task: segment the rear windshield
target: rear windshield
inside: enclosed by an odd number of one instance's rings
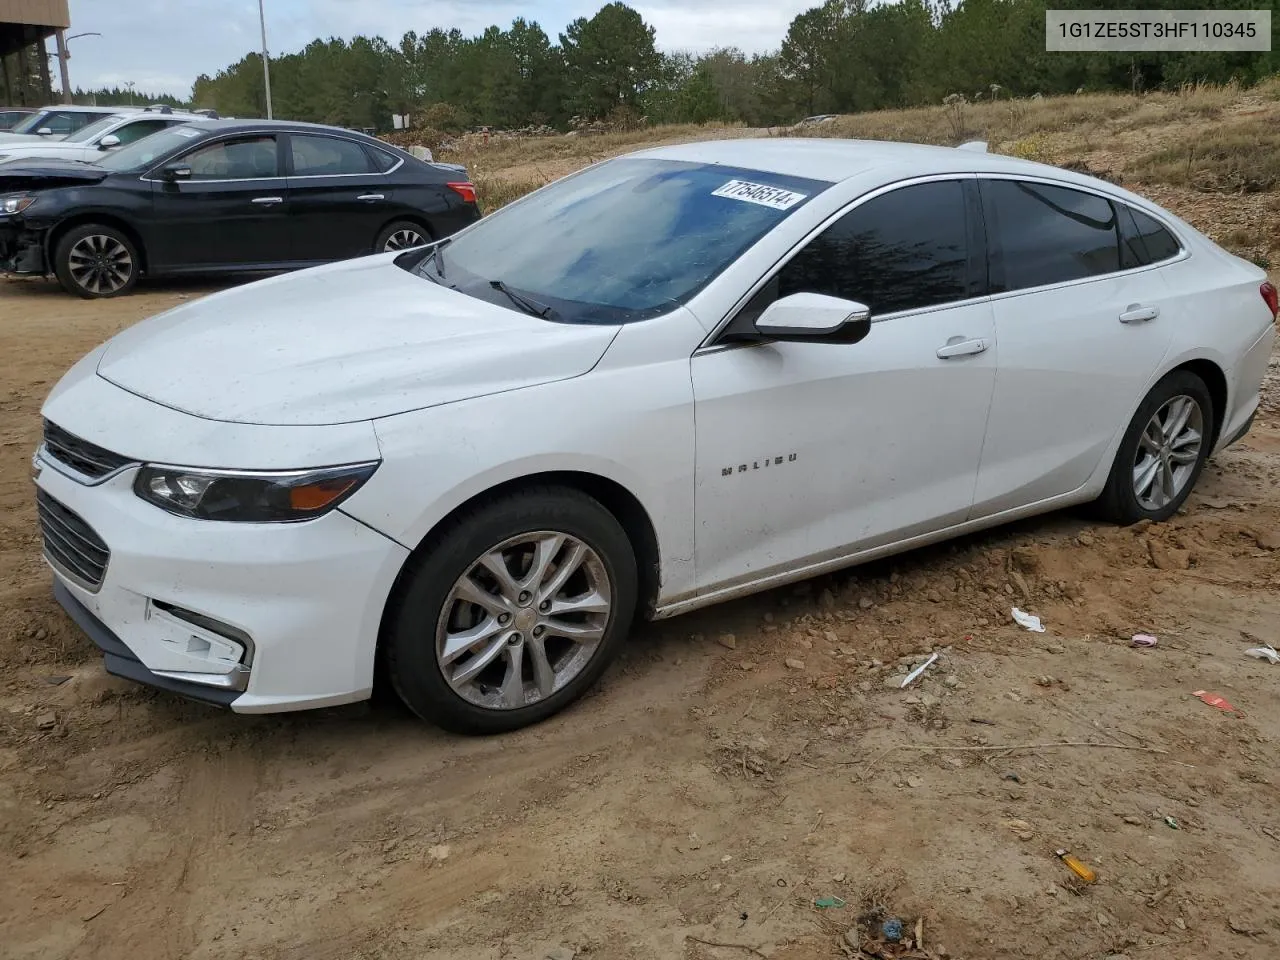
[[[831,184],[825,182],[727,166],[656,159],[629,158],[609,161],[551,185],[515,205],[496,212],[442,246],[439,257],[405,258],[423,277],[515,310],[521,308],[492,281],[526,299],[547,306],[546,319],[584,323],[622,323],[658,315],[686,302],[758,240]]]

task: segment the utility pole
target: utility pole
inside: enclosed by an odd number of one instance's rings
[[[69,53],[66,40],[65,30],[59,28],[56,32],[56,42],[60,67],[61,80],[63,100],[64,104],[71,104],[73,100],[72,90],[70,82],[68,65]]]
[[[269,66],[269,56],[265,23],[264,0],[258,0],[260,15],[260,22],[262,42],[262,56],[263,62],[267,120],[273,119],[273,113]]]

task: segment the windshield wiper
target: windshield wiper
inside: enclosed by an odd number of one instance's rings
[[[554,318],[555,310],[550,306],[528,298],[516,292],[499,280],[489,280],[490,287],[504,294],[514,303],[527,313],[543,319]]]

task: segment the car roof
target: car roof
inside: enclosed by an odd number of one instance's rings
[[[92,112],[107,115],[118,113],[135,112],[141,112],[143,108],[123,106],[95,106],[64,104],[49,104],[31,112],[59,111],[72,112]]]
[[[771,173],[835,182],[879,172],[886,183],[915,176],[944,173],[1002,173],[1023,172],[1029,175],[1043,175],[1046,171],[1063,180],[1086,180],[1061,169],[1002,155],[973,150],[898,142],[825,138],[744,138],[697,142],[654,148],[634,153],[629,156],[735,166]]]
[[[292,131],[301,132],[340,134],[371,140],[375,139],[360,132],[336,126],[284,120],[248,119],[228,119],[209,120],[202,124],[202,129],[214,133],[244,131],[269,131],[274,130],[284,132]]]

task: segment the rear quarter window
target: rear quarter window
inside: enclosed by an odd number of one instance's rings
[[[1120,204],[1116,204],[1121,211],[1122,251],[1123,267],[1130,268],[1157,263],[1173,258],[1181,252],[1181,246],[1172,233],[1153,217],[1139,210]]]

